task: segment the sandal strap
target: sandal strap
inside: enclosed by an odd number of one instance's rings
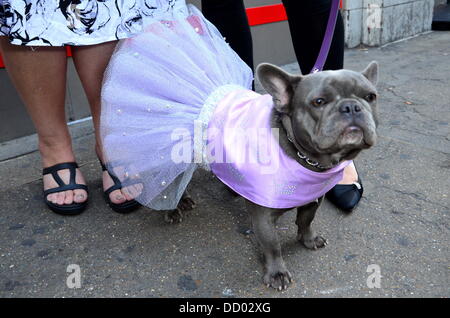
[[[87,192],[88,192],[88,188],[86,185],[78,184],[67,184],[67,185],[49,189],[48,190],[44,190],[44,195],[46,196],[53,193],[61,192],[71,190],[84,190]]]
[[[103,192],[106,193],[108,195],[112,192],[116,190],[120,190],[123,188],[123,184],[122,183],[118,178],[111,174],[109,174],[115,183],[115,184]],[[127,182],[127,186],[142,184],[142,181],[137,181],[129,184]],[[131,179],[127,178],[123,180],[126,181],[130,180]]]
[[[123,187],[122,183],[118,177],[113,173],[108,170],[105,164],[99,159],[99,162],[102,168],[102,171],[106,171],[113,181],[114,183],[114,185],[104,191],[105,194],[109,196],[110,193],[116,190],[121,190]],[[131,183],[134,184],[139,184],[142,182],[137,182],[135,183]],[[124,181],[129,180],[129,178],[125,178]]]
[[[75,184],[76,168],[77,170],[78,166],[76,162],[65,162],[67,163],[62,163],[49,167],[43,169],[43,175],[51,174],[60,187],[62,187],[67,184],[65,184],[60,177],[57,172],[61,170],[67,169],[70,171],[70,175],[69,184]]]
[[[101,166],[103,172],[104,171],[108,171],[107,166],[106,168],[105,164],[103,164],[100,160],[99,158],[99,162]]]
[[[108,195],[113,191],[122,189],[122,184],[118,177],[113,173],[109,171],[104,163],[99,159],[99,162],[101,166],[102,170],[102,171],[106,171],[113,181],[114,183],[115,184],[103,192],[107,195]]]
[[[53,193],[71,190],[81,189],[82,190],[89,191],[86,185],[76,183],[76,169],[78,168],[78,164],[75,162],[67,162],[63,163],[57,164],[56,165],[49,167],[43,169],[43,175],[51,174],[56,183],[60,186],[43,191],[46,196],[47,195]],[[70,174],[69,179],[69,183],[67,184],[62,180],[57,171],[66,170],[64,169],[68,169]]]
[[[103,171],[107,171],[107,172],[112,179],[115,185],[120,185],[121,187],[121,182],[115,174],[110,172],[104,163],[99,159],[99,162],[101,166],[102,170]]]
[[[57,164],[56,165],[49,167],[43,169],[43,175],[50,174],[48,173],[56,172],[60,170],[67,169],[76,168],[74,169],[79,168],[78,164],[75,162],[67,162],[63,163]]]
[[[120,184],[115,184],[103,192],[108,196],[109,196],[109,194],[116,190],[120,190],[122,189],[122,185],[119,183]]]

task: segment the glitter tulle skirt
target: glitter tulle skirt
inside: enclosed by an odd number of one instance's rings
[[[250,89],[253,78],[252,71],[227,44],[217,29],[193,6],[182,5],[175,8],[160,19],[147,26],[144,32],[135,37],[120,41],[106,71],[102,93],[101,134],[108,170],[114,173],[125,186],[138,183],[143,185],[142,194],[136,199],[142,204],[156,210],[175,209],[200,161],[195,160],[196,134],[198,130],[206,127],[217,103],[229,92],[235,89]],[[181,148],[190,150],[184,152],[181,159],[178,152]]]

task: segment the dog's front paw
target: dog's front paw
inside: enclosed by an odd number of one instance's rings
[[[325,247],[328,243],[328,241],[324,238],[318,235],[316,236],[309,236],[311,237],[305,236],[301,236],[299,240],[306,248],[316,250],[316,249]]]
[[[267,271],[263,278],[264,282],[264,283],[267,287],[271,287],[279,291],[287,289],[292,282],[292,277],[288,270],[275,270],[271,271]]]

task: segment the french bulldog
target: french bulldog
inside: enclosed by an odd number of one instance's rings
[[[280,148],[291,158],[307,169],[317,172],[322,172],[347,160],[352,160],[364,149],[370,148],[376,143],[377,137],[376,128],[378,124],[377,113],[377,95],[378,63],[372,62],[361,72],[348,70],[324,71],[306,75],[292,75],[273,65],[265,63],[258,66],[256,74],[265,90],[273,97],[273,107],[270,118],[271,127],[280,132],[278,140]],[[256,239],[262,250],[264,261],[264,284],[278,290],[285,290],[292,282],[292,277],[287,268],[282,256],[281,247],[275,228],[277,218],[293,208],[279,209],[262,206],[244,198]],[[327,243],[326,239],[316,234],[311,225],[317,210],[323,200],[323,196],[305,205],[297,207],[296,223],[298,227],[297,240],[307,248],[313,250],[324,247]],[[166,221],[172,223],[181,222],[186,210],[191,210],[195,204],[187,192],[183,196],[176,210],[168,211],[166,215]]]
[[[349,70],[325,71],[303,76],[289,74],[272,64],[260,64],[257,69],[257,75],[263,87],[273,97],[274,107],[271,120],[273,128],[278,128],[282,132],[279,137],[280,147],[292,158],[307,169],[320,172],[321,168],[309,164],[298,156],[298,152],[324,167],[336,165],[345,160],[353,160],[362,150],[373,146],[377,139],[376,128],[378,124],[377,107],[377,96],[378,64],[372,61],[362,73]],[[265,271],[263,280],[266,285],[279,290],[286,289],[293,281],[282,257],[281,248],[277,235],[275,225],[278,218],[291,209],[272,209],[257,205],[246,199],[246,205],[251,218],[254,233],[263,253]],[[297,208],[296,224],[298,228],[297,240],[309,249],[323,248],[328,241],[316,233],[311,226],[317,210],[323,200],[322,196],[313,202]]]

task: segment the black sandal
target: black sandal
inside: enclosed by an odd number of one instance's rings
[[[47,197],[49,194],[71,190],[85,190],[88,194],[88,189],[86,185],[76,183],[76,170],[78,167],[77,163],[73,162],[68,162],[66,163],[62,163],[49,167],[43,169],[43,175],[51,174],[53,178],[59,186],[59,187],[49,189],[44,191],[44,201],[50,209],[54,212],[58,214],[65,215],[75,215],[79,214],[83,212],[87,206],[87,200],[81,203],[77,203],[67,204],[61,205],[55,204],[47,199]],[[68,169],[70,172],[70,177],[68,185],[64,182],[58,174],[58,171]]]
[[[109,207],[116,212],[124,214],[129,213],[135,210],[141,206],[140,203],[135,200],[128,201],[118,204],[112,202],[109,196],[113,191],[122,189],[122,184],[120,180],[106,168],[106,167],[99,159],[102,171],[106,171],[112,179],[114,183],[114,185],[104,191],[104,198]]]

